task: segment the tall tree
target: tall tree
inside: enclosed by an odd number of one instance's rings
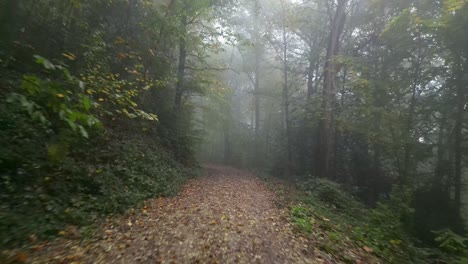
[[[328,44],[323,73],[324,78],[323,85],[323,98],[322,103],[323,115],[320,120],[317,152],[319,153],[316,156],[318,160],[316,168],[316,174],[322,177],[334,178],[335,154],[335,118],[336,84],[335,80],[336,78],[338,67],[337,57],[340,46],[340,39],[343,33],[346,19],[346,9],[348,4],[348,0],[338,0],[331,3],[335,6],[333,15],[330,14],[330,27],[328,39]]]
[[[187,0],[182,0],[182,6],[180,22],[181,28],[181,35],[179,39],[179,55],[177,71],[177,77],[175,94],[174,107],[176,111],[179,111],[182,102],[182,98],[184,86],[186,65],[187,55],[186,43],[187,39],[187,26],[188,22],[187,19],[187,15],[188,9]]]

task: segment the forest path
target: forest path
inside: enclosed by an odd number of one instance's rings
[[[137,210],[133,213],[105,225],[102,231],[102,239],[89,243],[67,240],[50,245],[37,256],[33,262],[43,263],[46,254],[53,263],[144,263],[323,263],[313,257],[314,251],[302,237],[296,236],[287,220],[287,210],[279,209],[275,204],[275,194],[270,191],[265,184],[249,172],[231,168],[212,165],[206,165],[204,176],[189,181],[177,197],[149,199],[143,208]]]
[[[125,236],[128,241],[125,250],[112,251],[105,259],[109,261],[119,259],[119,263],[132,263],[138,260],[142,262],[155,263],[314,263],[305,256],[303,252],[308,252],[305,242],[301,243],[294,235],[290,226],[284,216],[286,214],[274,205],[275,195],[259,180],[253,175],[245,171],[220,166],[206,165],[204,176],[190,181],[178,196],[171,198],[161,198],[148,201],[143,214],[123,222],[126,223],[112,232],[118,236]],[[111,239],[107,246],[116,246],[115,241]],[[134,224],[129,228],[129,222]]]

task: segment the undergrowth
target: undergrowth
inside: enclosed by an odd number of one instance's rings
[[[138,123],[131,124],[135,131],[122,132],[120,128],[91,131],[89,139],[64,134],[58,135],[40,124],[31,122],[23,112],[3,103],[0,107],[0,149],[0,246],[14,246],[29,240],[46,239],[59,235],[70,225],[86,228],[94,223],[104,215],[119,213],[151,197],[173,195],[188,177],[193,174],[194,169],[181,164],[175,160],[173,154],[159,144],[154,136],[144,132]]]
[[[145,89],[133,82],[120,79],[110,73],[104,79],[103,72],[93,72],[89,77],[81,74],[81,79],[72,75],[68,66],[59,62],[54,63],[40,56],[34,56],[36,63],[30,73],[2,69],[0,73],[0,247],[12,247],[39,239],[47,239],[61,234],[68,230],[82,229],[80,236],[89,233],[90,227],[105,215],[120,213],[151,197],[172,195],[196,169],[191,149],[193,145],[191,133],[180,132],[180,128],[163,127],[156,114],[138,106],[137,101]],[[177,122],[190,128],[189,122]]]
[[[290,209],[290,220],[297,231],[314,242],[314,246],[325,252],[341,263],[354,263],[365,255],[373,255],[384,263],[465,263],[463,257],[466,251],[466,245],[467,239],[459,236],[448,230],[437,231],[437,243],[441,246],[437,248],[421,248],[417,240],[411,236],[410,230],[412,223],[413,209],[409,207],[411,197],[408,191],[396,188],[392,193],[392,197],[389,201],[380,203],[373,209],[368,208],[357,199],[347,192],[338,184],[327,180],[313,179],[313,180],[297,182],[294,191],[286,190],[291,188],[284,184],[275,184],[270,180],[270,187],[279,195],[283,205],[288,205]],[[285,198],[289,193],[296,193],[295,195]],[[283,201],[289,198],[288,202]]]

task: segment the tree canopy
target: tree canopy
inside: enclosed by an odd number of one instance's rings
[[[468,59],[468,2],[464,0],[274,0],[34,0],[4,0],[0,4],[0,208],[6,208],[0,215],[1,244],[11,244],[27,237],[34,228],[34,217],[46,213],[53,216],[41,220],[43,234],[56,233],[57,225],[82,222],[82,218],[96,218],[100,214],[120,211],[152,196],[174,193],[200,162],[222,163],[234,167],[254,169],[291,181],[297,180],[306,187],[310,180],[336,181],[368,208],[385,208],[415,243],[426,246],[448,246],[458,254],[468,248],[462,240],[468,220],[466,179]],[[387,254],[396,242],[386,241]]]

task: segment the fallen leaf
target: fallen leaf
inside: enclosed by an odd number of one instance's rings
[[[35,242],[37,241],[37,236],[34,234],[29,236],[29,240],[34,243]]]
[[[373,249],[369,247],[365,246],[363,248],[366,252],[371,253],[373,252]]]
[[[33,250],[36,251],[42,251],[44,247],[45,246],[40,245],[36,245],[30,248]]]
[[[26,253],[22,252],[18,252],[20,253],[17,253],[13,259],[16,262],[21,263],[25,263],[27,261],[27,257]]]

